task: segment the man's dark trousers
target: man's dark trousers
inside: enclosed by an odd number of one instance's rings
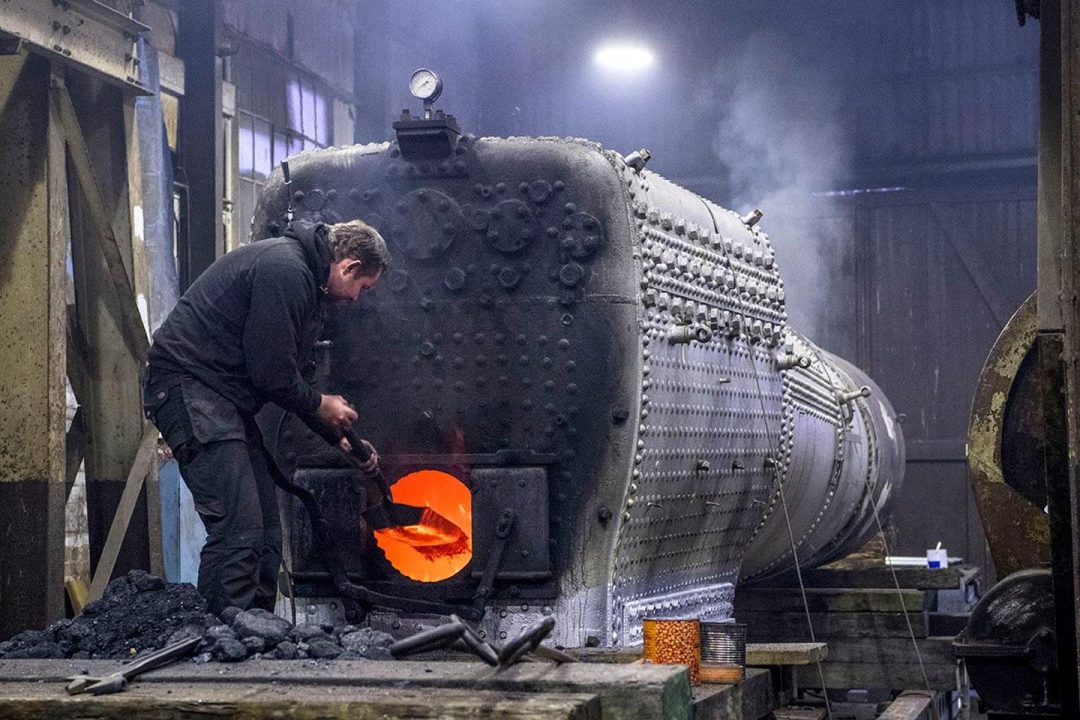
[[[273,462],[263,444],[261,434],[251,416],[239,415],[243,428],[243,440],[237,437],[201,442],[193,432],[189,408],[180,383],[165,388],[148,385],[146,401],[147,413],[159,428],[178,462],[182,476],[194,499],[194,504],[207,530],[207,540],[200,557],[198,589],[207,602],[209,611],[217,614],[229,606],[273,610],[277,591],[277,578],[281,560],[282,537],[276,491],[269,463]]]

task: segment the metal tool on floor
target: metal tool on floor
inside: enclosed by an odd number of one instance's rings
[[[99,695],[121,692],[127,689],[128,683],[136,677],[152,670],[160,668],[178,661],[191,654],[201,641],[202,637],[192,637],[152,652],[143,657],[132,661],[120,670],[105,676],[75,675],[68,678],[69,683],[66,688],[68,694],[74,695],[84,693]]]
[[[450,622],[421,632],[394,643],[390,648],[391,655],[397,659],[416,654],[442,649],[455,649],[474,653],[489,665],[504,668],[519,662],[529,655],[559,663],[577,662],[576,658],[559,650],[539,644],[555,629],[555,618],[548,617],[528,627],[518,636],[499,649],[489,644],[469,625],[455,615],[450,615]]]

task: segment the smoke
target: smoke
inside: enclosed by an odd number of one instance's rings
[[[742,213],[757,207],[765,213],[761,226],[773,243],[786,290],[789,321],[793,327],[837,351],[853,341],[854,288],[844,281],[846,222],[831,198],[820,193],[836,190],[848,170],[850,152],[841,122],[841,104],[838,89],[826,81],[826,70],[798,60],[780,37],[764,31],[749,36],[732,58],[724,62],[708,80],[710,88],[700,96],[720,117],[711,143],[714,154],[727,171],[730,188],[729,206]]]

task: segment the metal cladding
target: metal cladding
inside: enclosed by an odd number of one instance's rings
[[[390,475],[421,467],[455,467],[478,494],[473,513],[475,557],[459,577],[420,588],[373,565],[358,570],[374,583],[395,584],[398,591],[450,598],[477,584],[501,508],[514,509],[523,535],[505,553],[483,628],[499,638],[549,613],[558,616],[557,641],[565,646],[639,644],[644,617],[730,618],[736,580],[788,571],[793,564],[783,509],[785,499],[800,562],[807,565],[836,557],[865,542],[902,479],[903,443],[894,413],[883,396],[861,372],[810,343],[786,325],[784,288],[767,235],[754,225],[591,142],[550,138],[479,139],[463,134],[444,157],[417,160],[395,143],[311,151],[290,160],[297,217],[332,222],[360,217],[381,231],[392,248],[393,267],[373,294],[329,318],[330,388],[358,402],[361,432],[373,440]],[[254,237],[278,234],[288,201],[279,172],[269,179],[254,220]],[[303,453],[310,441],[291,422],[284,434],[286,460]]]

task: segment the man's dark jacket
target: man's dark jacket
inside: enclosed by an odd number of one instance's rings
[[[283,237],[264,240],[238,248],[219,259],[193,283],[155,334],[149,354],[150,384],[161,384],[161,378],[181,378],[196,438],[202,442],[243,437],[241,418],[222,416],[214,395],[225,399],[240,413],[253,416],[268,400],[312,423],[320,401],[320,393],[301,377],[299,359],[306,356],[318,325],[320,301],[332,260],[323,224],[292,223]]]

